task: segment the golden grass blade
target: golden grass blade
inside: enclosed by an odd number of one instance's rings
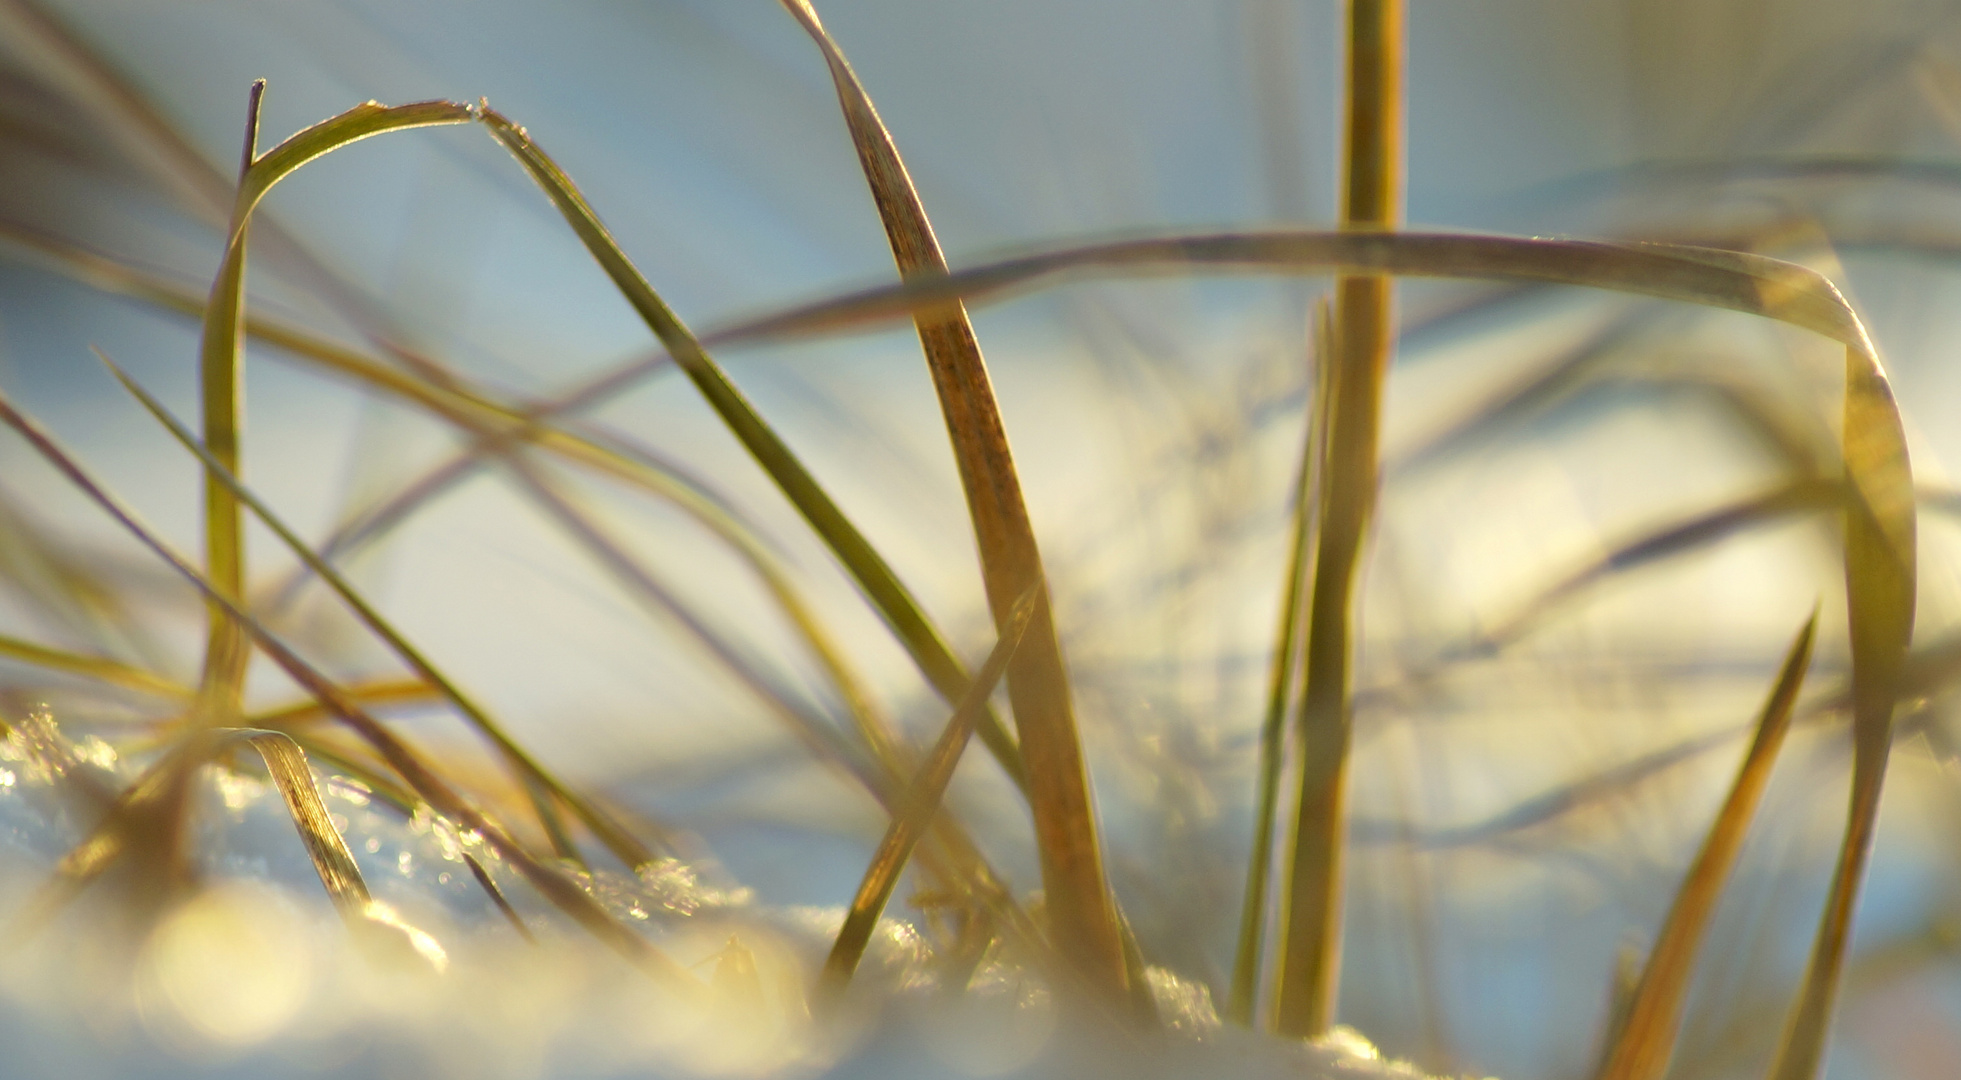
[[[563,857],[578,859],[577,849],[565,838],[553,800],[564,803],[610,850],[631,868],[651,862],[656,856],[634,836],[538,764],[473,698],[467,696],[394,628],[341,574],[324,561],[150,394],[98,349],[95,353],[128,392],[185,448],[201,461],[207,470],[237,503],[249,508],[302,562],[325,582],[358,618],[379,639],[498,749],[520,782],[539,791],[534,803],[542,824]]]
[[[563,874],[537,859],[495,822],[443,780],[406,745],[356,703],[340,687],[309,664],[155,534],[126,506],[99,484],[41,428],[0,393],[0,422],[13,429],[80,491],[209,600],[216,601],[270,659],[372,747],[430,808],[477,832],[535,888],[563,912],[636,966],[680,991],[693,993],[700,981],[633,930],[615,921],[595,899]]]
[[[1642,971],[1640,979],[1600,1075],[1600,1080],[1661,1080],[1674,1052],[1682,1013],[1701,940],[1738,855],[1790,724],[1793,709],[1808,666],[1817,622],[1815,611],[1794,639],[1756,726],[1756,735],[1741,764],[1735,780],[1681,886]]]
[[[1076,727],[1066,673],[1043,587],[1044,571],[986,366],[964,308],[955,303],[913,315],[950,436],[980,552],[985,589],[997,627],[1004,627],[1017,598],[1034,588],[1039,598],[1030,636],[1009,667],[1008,688],[1029,781],[1029,793],[1054,941],[1092,984],[1116,995],[1128,982],[1116,912],[1104,871],[1087,772]],[[920,199],[891,138],[856,75],[807,0],[781,0],[823,52],[855,146],[902,278],[924,271],[943,273],[947,266]]]
[[[441,691],[420,679],[392,679],[352,685],[345,688],[345,693],[353,700],[368,708],[402,705],[423,705],[444,701]],[[248,727],[273,729],[288,733],[331,718],[332,714],[314,700],[306,699],[295,703],[248,716]]]
[[[245,729],[219,730],[220,741],[212,750],[213,755],[223,750],[226,742],[243,741],[258,752],[285,802],[327,892],[345,918],[365,918],[370,896],[361,874],[345,842],[333,824],[316,787],[303,750],[291,737],[276,731]]]
[[[949,701],[957,701],[969,682],[968,675],[909,590],[708,355],[701,342],[678,320],[622,251],[567,175],[518,127],[487,106],[478,111],[494,136],[514,155],[553,202],[602,268],[723,420],[846,567],[938,693]],[[991,711],[982,719],[979,735],[1007,773],[1025,790],[1027,779],[1017,747]]]
[[[1306,689],[1299,713],[1301,761],[1275,1010],[1276,1029],[1284,1035],[1316,1037],[1332,1026],[1339,981],[1346,778],[1355,585],[1379,482],[1378,444],[1383,392],[1394,334],[1391,310],[1391,277],[1342,275],[1336,278],[1332,334],[1334,375],[1328,420],[1327,485],[1318,532],[1306,636]],[[1346,87],[1340,224],[1346,229],[1383,230],[1397,226],[1403,185],[1404,0],[1348,0],[1347,10]]]
[[[7,636],[0,636],[0,656],[48,669],[81,676],[99,682],[153,696],[182,701],[193,695],[190,689],[174,681],[112,659],[64,651]]]
[[[1253,1026],[1265,940],[1265,923],[1285,739],[1285,720],[1299,681],[1299,643],[1305,613],[1304,596],[1313,553],[1314,528],[1319,516],[1318,496],[1327,447],[1327,423],[1332,377],[1328,308],[1324,298],[1315,308],[1315,384],[1309,400],[1294,496],[1292,541],[1283,584],[1266,713],[1261,730],[1255,830],[1241,912],[1240,928],[1225,1018],[1244,1027]]]
[[[232,210],[225,253],[204,308],[200,350],[200,377],[204,443],[218,463],[233,474],[239,473],[239,370],[244,332],[244,286],[249,225],[256,206],[274,186],[304,164],[338,148],[387,131],[472,120],[468,107],[445,102],[428,102],[391,108],[369,102],[301,131],[261,157],[257,154],[258,120],[265,82],[253,83],[237,197]],[[243,597],[244,582],[241,511],[233,494],[209,474],[205,489],[205,538],[207,565],[213,581],[228,597]],[[207,707],[221,717],[236,717],[248,651],[235,626],[213,608],[203,681]]]
[[[867,869],[820,976],[819,995],[826,998],[842,991],[852,976],[913,850],[939,813],[946,789],[973,732],[982,706],[1008,668],[1039,603],[1033,589],[1016,602],[1006,628],[961,699],[928,756],[907,788]]]
[[[1773,1080],[1813,1080],[1821,1069],[1855,909],[1873,839],[1892,736],[1893,713],[1912,633],[1916,584],[1914,495],[1900,418],[1890,388],[1876,361],[1860,366],[1848,365],[1843,445],[1847,483],[1852,490],[1845,509],[1845,561],[1852,654],[1852,728],[1854,760],[1846,829],[1801,993],[1791,1013],[1770,1076]]]
[[[205,307],[200,347],[199,370],[204,439],[218,461],[233,473],[239,470],[239,364],[242,351],[245,261],[250,210],[241,205],[232,216],[227,250]],[[248,653],[235,626],[215,607],[210,607],[201,691],[208,722],[229,723],[237,716]],[[245,576],[241,513],[233,497],[208,476],[204,492],[204,534],[207,574],[230,597],[243,597]],[[260,114],[266,83],[262,78],[251,85],[239,182],[241,196],[256,158]]]

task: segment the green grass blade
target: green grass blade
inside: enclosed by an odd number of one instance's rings
[[[1682,883],[1641,974],[1640,980],[1599,1077],[1603,1080],[1661,1080],[1673,1055],[1695,960],[1710,917],[1727,882],[1790,725],[1794,706],[1809,664],[1817,620],[1815,611],[1794,640],[1758,720],[1755,737],[1744,757],[1730,791]]]
[[[1265,922],[1283,759],[1285,720],[1297,688],[1300,657],[1298,643],[1304,616],[1304,598],[1313,547],[1321,467],[1325,460],[1328,411],[1332,374],[1327,305],[1324,298],[1315,308],[1315,382],[1309,401],[1294,496],[1291,546],[1283,583],[1266,712],[1261,731],[1255,829],[1241,911],[1240,927],[1225,1018],[1230,1022],[1251,1028],[1260,985],[1260,964],[1265,951]]]
[[[250,210],[243,207],[243,193],[257,153],[260,112],[266,84],[263,79],[253,82],[249,96],[243,155],[239,172],[240,204],[231,218],[227,249],[205,307],[199,358],[199,373],[204,439],[218,461],[234,473],[239,470],[239,363],[242,351],[245,262]],[[208,607],[208,638],[200,688],[211,722],[228,723],[237,715],[248,654],[235,625],[215,606]],[[245,571],[241,514],[234,498],[209,476],[204,488],[204,537],[207,571],[216,585],[234,599],[244,596]]]
[[[534,803],[544,828],[553,838],[561,856],[577,858],[577,850],[565,840],[553,800],[564,804],[619,858],[632,868],[651,862],[656,857],[643,843],[540,765],[474,699],[464,693],[419,650],[394,628],[348,581],[316,553],[157,401],[99,349],[97,356],[132,396],[188,451],[198,458],[235,501],[251,510],[307,567],[317,574],[368,629],[495,746],[523,785],[543,791]]]
[[[602,268],[731,430],[843,563],[933,686],[947,701],[957,701],[970,679],[909,590],[708,355],[702,345],[665,304],[621,250],[569,178],[522,130],[486,106],[479,113],[494,136],[514,155],[553,202]],[[985,744],[1020,787],[1028,785],[1018,749],[990,710],[979,731]]]
[[[834,996],[848,984],[912,853],[938,814],[947,788],[976,725],[982,707],[1007,669],[1029,626],[1036,606],[1036,595],[1032,590],[1011,609],[1009,623],[953,712],[936,743],[908,787],[868,867],[820,975],[819,998]]]
[[[257,152],[259,106],[266,85],[262,79],[253,85],[237,197],[232,210],[225,252],[204,309],[200,349],[200,376],[204,444],[218,463],[233,474],[239,473],[239,370],[244,332],[244,285],[250,216],[268,191],[302,165],[343,146],[384,132],[432,125],[460,123],[474,119],[468,107],[445,102],[427,102],[387,109],[371,101],[299,132],[261,157]],[[245,578],[241,511],[233,494],[209,474],[205,489],[205,543],[208,570],[214,583],[229,597],[242,598]],[[248,652],[233,623],[212,609],[203,683],[207,707],[220,717],[236,717]]]
[[[431,808],[479,834],[551,903],[637,967],[683,992],[698,990],[700,981],[634,931],[614,920],[597,901],[566,876],[533,856],[498,824],[436,774],[421,758],[328,678],[301,657],[141,522],[135,513],[93,479],[46,431],[18,410],[8,398],[0,394],[0,422],[13,429],[72,484],[181,577],[234,618],[264,654],[364,740]]]
[[[985,589],[997,627],[1004,627],[1017,598],[1033,588],[1041,598],[1027,642],[1015,655],[1006,679],[1028,777],[1046,899],[1055,942],[1093,984],[1120,993],[1128,981],[1117,916],[1104,871],[1086,766],[1083,760],[1067,678],[1046,597],[1041,559],[986,366],[965,310],[955,302],[937,310],[916,312],[914,319],[948,429],[979,548]],[[901,276],[946,271],[946,263],[922,203],[890,135],[855,73],[807,0],[781,0],[822,51]]]

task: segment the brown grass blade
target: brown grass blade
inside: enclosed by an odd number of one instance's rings
[[[622,251],[567,175],[518,127],[487,106],[480,109],[481,119],[546,193],[602,268],[731,430],[845,566],[931,684],[948,701],[957,701],[970,679],[910,591],[705,351],[701,341],[682,324]],[[1011,778],[1026,791],[1027,778],[1018,749],[991,711],[982,719],[979,735]]]
[[[322,559],[156,400],[99,349],[95,354],[134,398],[187,450],[199,459],[235,502],[248,508],[310,569],[329,586],[356,617],[428,685],[432,687],[498,750],[522,784],[534,793],[534,804],[542,825],[562,857],[578,859],[578,851],[565,836],[554,801],[564,804],[625,864],[635,868],[652,861],[656,856],[638,839],[536,762],[476,701],[461,690],[385,619],[346,579]]]
[[[945,791],[972,734],[981,708],[1009,666],[1030,624],[1038,602],[1033,589],[1011,609],[1009,623],[961,699],[928,756],[907,787],[867,869],[819,978],[819,998],[833,997],[847,986],[913,851],[939,813]]]
[[[637,933],[613,919],[597,901],[566,876],[533,856],[498,824],[436,774],[419,756],[350,698],[339,686],[313,667],[143,524],[133,511],[102,487],[43,429],[0,394],[0,422],[13,429],[72,484],[168,566],[236,620],[263,653],[367,742],[429,807],[479,834],[551,903],[629,961],[679,991],[689,993],[699,988],[699,980]]]
[[[1004,628],[1017,598],[1034,588],[1039,598],[1029,637],[1009,667],[1008,689],[1026,766],[1046,898],[1055,944],[1093,984],[1115,995],[1128,983],[1116,910],[1104,872],[1086,766],[1082,756],[1066,674],[1047,601],[1041,561],[989,375],[967,315],[957,302],[913,316],[946,422],[979,547],[985,589],[997,626]],[[890,135],[849,64],[807,0],[781,0],[823,52],[856,149],[902,278],[924,271],[943,273],[947,266],[926,213]]]
[[[516,932],[525,940],[534,945],[538,943],[536,938],[483,866],[472,854],[465,852],[462,857],[475,879]]]
[[[1225,1019],[1242,1026],[1253,1026],[1265,940],[1265,922],[1285,741],[1285,719],[1298,687],[1300,662],[1299,639],[1304,628],[1304,598],[1308,583],[1327,446],[1327,422],[1333,376],[1328,307],[1325,298],[1314,309],[1315,381],[1309,400],[1294,496],[1292,541],[1283,584],[1266,713],[1261,730],[1255,830],[1241,912],[1240,928]]]
[[[1809,664],[1817,621],[1815,610],[1794,640],[1758,720],[1755,738],[1745,755],[1734,782],[1682,884],[1651,952],[1601,1073],[1600,1080],[1661,1080],[1673,1054],[1697,953],[1708,922],[1732,870],[1790,724],[1794,706]]]

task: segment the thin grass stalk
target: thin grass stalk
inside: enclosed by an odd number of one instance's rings
[[[218,602],[266,656],[366,742],[431,809],[478,833],[534,887],[555,906],[634,965],[679,992],[693,994],[701,989],[699,979],[633,930],[619,923],[591,896],[563,874],[535,857],[498,824],[437,774],[413,750],[355,702],[337,684],[307,662],[230,597],[222,593],[196,567],[155,535],[131,510],[95,480],[39,426],[0,393],[0,422],[13,429],[80,491],[206,598]]]
[[[1276,1004],[1276,1030],[1288,1036],[1319,1036],[1332,1026],[1339,983],[1345,799],[1355,584],[1378,484],[1378,443],[1382,396],[1392,342],[1391,279],[1385,276],[1342,276],[1336,280],[1333,325],[1335,375],[1330,419],[1327,509],[1318,540],[1307,633],[1306,688],[1299,719],[1301,766]],[[1403,184],[1403,0],[1348,0],[1347,80],[1340,224],[1346,229],[1383,230],[1397,225]]]
[[[204,442],[224,468],[236,475],[240,465],[239,424],[239,373],[243,344],[245,263],[251,208],[245,197],[248,177],[256,160],[260,113],[267,82],[256,79],[249,93],[244,149],[238,175],[238,195],[230,220],[225,254],[205,307],[199,354],[199,370]],[[230,597],[243,597],[245,577],[241,513],[235,498],[214,476],[207,475],[204,490],[204,534],[207,574]],[[247,653],[236,626],[214,605],[207,605],[209,629],[201,686],[203,705],[215,722],[224,723],[239,712]]]
[[[210,476],[217,479],[237,503],[250,509],[296,557],[327,584],[363,625],[452,706],[495,747],[531,798],[540,821],[559,856],[583,861],[566,834],[555,804],[564,803],[621,862],[636,868],[654,860],[654,853],[641,841],[544,768],[503,730],[503,726],[437,668],[355,589],[300,538],[152,396],[98,349],[96,354],[134,398],[185,448],[200,460]]]
[[[1003,637],[998,640],[955,709],[928,756],[907,787],[867,869],[819,977],[818,999],[832,999],[847,986],[913,851],[938,816],[947,787],[974,730],[981,708],[1007,669],[1029,626],[1038,601],[1033,589],[1016,604]]]
[[[1817,622],[1815,610],[1793,641],[1756,723],[1756,733],[1728,794],[1682,882],[1616,1030],[1610,1051],[1598,1076],[1602,1080],[1662,1080],[1674,1051],[1695,961],[1705,930],[1734,866],[1789,727],[1797,697],[1809,664]]]
[[[954,302],[940,309],[915,313],[914,319],[950,437],[978,545],[985,591],[999,633],[1004,634],[1017,600],[1033,589],[1037,605],[1025,639],[1010,663],[1007,684],[1024,761],[1053,941],[1089,983],[1114,995],[1125,992],[1129,978],[1114,899],[1104,873],[1090,787],[1038,548],[989,375],[965,308]],[[781,0],[822,51],[901,277],[946,272],[947,265],[922,203],[889,133],[855,73],[807,0]]]
[[[1316,305],[1313,322],[1314,376],[1306,413],[1292,509],[1292,537],[1276,631],[1267,707],[1261,730],[1255,825],[1225,1020],[1251,1028],[1259,992],[1261,964],[1266,950],[1266,917],[1285,742],[1285,721],[1297,690],[1307,582],[1319,509],[1320,471],[1325,459],[1332,353],[1328,346],[1328,311],[1325,299]]]

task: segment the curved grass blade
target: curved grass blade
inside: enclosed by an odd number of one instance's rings
[[[65,651],[6,636],[0,636],[0,656],[39,667],[81,676],[94,681],[145,694],[175,700],[184,700],[193,695],[190,689],[174,681],[112,659]]]
[[[20,412],[4,394],[0,394],[0,422],[13,429],[78,489],[186,581],[225,610],[277,666],[363,738],[429,807],[479,834],[552,904],[637,967],[685,994],[699,990],[699,980],[634,931],[618,922],[591,896],[563,874],[534,857],[494,821],[440,777],[409,748],[332,681],[307,662],[155,534],[133,512],[98,483],[37,424]]]
[[[1794,640],[1756,725],[1756,734],[1732,786],[1682,884],[1647,961],[1599,1080],[1661,1080],[1673,1054],[1691,975],[1706,926],[1732,870],[1790,724],[1794,706],[1809,664],[1817,621],[1815,610]]]
[[[239,369],[244,331],[244,286],[249,225],[256,206],[276,184],[309,161],[351,143],[389,131],[473,120],[469,107],[446,102],[427,102],[391,108],[368,102],[297,133],[261,157],[257,153],[258,121],[265,81],[252,84],[243,162],[224,255],[204,308],[200,350],[200,376],[204,444],[224,470],[239,473]],[[205,537],[207,564],[214,583],[229,597],[243,597],[244,581],[241,511],[233,494],[210,473],[205,486]],[[234,624],[212,609],[203,683],[207,706],[223,717],[237,716],[248,651]]]
[[[250,509],[295,555],[327,584],[353,613],[379,639],[498,749],[522,784],[539,795],[533,801],[545,830],[553,837],[560,855],[577,859],[577,850],[565,840],[552,799],[565,804],[623,863],[636,868],[654,860],[654,853],[635,837],[537,763],[473,698],[467,696],[380,615],[348,581],[324,561],[154,398],[98,349],[96,355],[135,399],[185,448],[199,459],[233,499]]]
[[[1017,598],[1033,588],[1038,598],[1029,639],[1015,654],[1006,679],[1024,760],[1053,939],[1092,984],[1114,994],[1123,992],[1129,979],[1113,897],[1104,873],[1086,766],[1083,760],[1067,678],[1046,597],[1043,568],[989,375],[968,317],[959,303],[913,314],[947,427],[979,548],[985,589],[997,627],[1004,627]],[[946,263],[920,199],[891,138],[855,73],[807,0],[781,0],[822,51],[901,276],[946,271]]]
[[[1333,374],[1326,298],[1315,309],[1315,381],[1308,408],[1294,494],[1292,541],[1285,575],[1274,647],[1267,708],[1261,730],[1259,776],[1255,809],[1255,831],[1241,911],[1240,928],[1225,1019],[1242,1026],[1252,1027],[1260,979],[1260,966],[1265,947],[1265,923],[1283,760],[1286,714],[1296,692],[1301,658],[1299,644],[1305,616],[1304,599],[1313,552],[1314,531],[1321,507],[1317,506],[1326,454],[1327,419]]]
[[[850,572],[932,685],[946,700],[957,701],[969,682],[968,675],[918,603],[888,565],[708,355],[701,342],[675,316],[621,250],[567,175],[518,127],[486,105],[479,110],[481,120],[538,183],[621,292],[724,421]],[[1026,791],[1027,779],[1019,751],[990,709],[978,732],[1005,771]]]
[[[864,731],[879,725],[866,692],[832,638],[766,546],[728,507],[661,461],[642,455],[632,456],[543,421],[559,409],[586,408],[666,365],[665,356],[636,362],[621,371],[600,376],[557,403],[530,410],[508,409],[451,381],[438,385],[386,366],[347,347],[269,319],[247,315],[246,335],[372,389],[392,394],[474,434],[480,447],[510,446],[522,441],[669,501],[724,541],[751,567],[824,670]],[[53,240],[0,224],[0,236],[48,257],[56,268],[91,286],[200,318],[206,306],[194,294],[133,268]],[[429,488],[405,494],[389,513],[402,512],[467,472],[468,458],[459,458],[446,476],[426,478]],[[997,719],[981,732],[996,734],[989,747],[1018,758]],[[275,590],[273,605],[278,606],[286,589]],[[380,528],[385,518],[369,522]]]
[[[945,792],[976,725],[981,708],[1010,665],[1040,602],[1033,588],[1011,608],[1009,622],[951,716],[927,758],[908,785],[863,878],[819,978],[819,999],[835,997],[848,984],[913,850],[938,815]]]

